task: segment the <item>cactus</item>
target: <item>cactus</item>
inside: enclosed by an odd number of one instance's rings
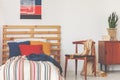
[[[119,19],[116,13],[114,11],[108,18],[109,28],[116,28],[118,20]]]

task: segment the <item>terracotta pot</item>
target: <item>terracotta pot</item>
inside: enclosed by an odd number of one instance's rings
[[[117,40],[117,29],[115,28],[107,28],[108,34],[110,36],[110,40],[113,41]]]

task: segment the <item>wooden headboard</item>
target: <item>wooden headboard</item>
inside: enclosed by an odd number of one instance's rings
[[[31,38],[42,39],[46,39],[48,43],[49,41],[51,44],[51,55],[53,55],[56,60],[60,63],[60,50],[61,40],[60,36],[61,32],[60,27],[59,25],[39,25],[41,26],[37,25],[33,25],[35,26],[29,25],[31,26],[27,25],[4,25],[3,28],[3,39],[2,54],[2,64],[4,64],[8,58],[9,56],[9,48],[7,44],[8,41],[14,41],[16,39],[22,39]]]

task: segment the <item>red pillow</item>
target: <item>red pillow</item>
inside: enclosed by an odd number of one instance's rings
[[[22,55],[30,56],[28,55],[32,54],[39,54],[43,53],[42,46],[43,45],[29,45],[21,44],[20,46],[19,44],[20,51]]]

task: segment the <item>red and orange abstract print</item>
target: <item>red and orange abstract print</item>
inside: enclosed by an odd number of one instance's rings
[[[20,0],[20,19],[41,19],[41,0]]]

